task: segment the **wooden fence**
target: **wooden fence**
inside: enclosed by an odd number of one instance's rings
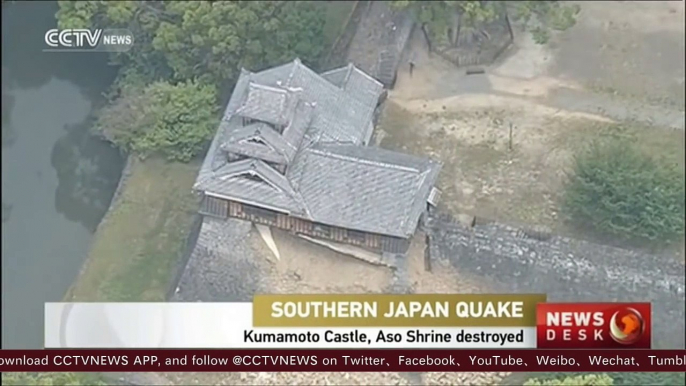
[[[480,49],[471,50],[463,49],[459,49],[455,47],[436,46],[434,51],[441,57],[459,67],[488,65],[493,63],[504,51],[510,47],[514,39],[514,33],[509,18],[506,14],[498,23],[503,23],[505,30],[505,38],[500,42],[494,46],[484,50]],[[429,39],[428,34],[426,39]]]

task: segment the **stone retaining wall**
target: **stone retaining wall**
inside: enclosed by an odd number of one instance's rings
[[[202,301],[229,302],[247,302],[252,301],[253,296],[262,289],[261,284],[262,277],[253,252],[248,242],[252,225],[249,221],[231,218],[224,220],[208,217],[204,217],[194,246],[189,248],[191,252],[187,263],[180,273],[180,279],[171,294],[169,301],[191,302]]]
[[[195,248],[203,223],[203,216],[198,213],[196,213],[188,235],[186,238],[182,255],[177,263],[175,275],[170,282],[165,298],[168,302],[174,296],[184,273]]]
[[[135,160],[132,155],[126,155],[125,167],[122,170],[120,178],[107,210],[97,226],[93,234],[97,235],[101,227],[108,219],[111,214],[119,203],[123,190],[132,173],[132,167]],[[67,290],[63,298],[65,302],[71,301],[73,297],[73,293],[74,287],[86,270],[91,261],[88,255],[82,265],[76,278],[72,284]],[[90,245],[87,253],[90,254]]]
[[[431,259],[446,259],[460,271],[475,275],[496,286],[498,291],[517,293],[546,293],[550,301],[650,301],[653,305],[653,346],[659,348],[684,348],[684,310],[685,280],[683,263],[676,258],[649,255],[627,250],[552,235],[547,241],[542,241],[514,228],[499,224],[487,224],[468,227],[447,215],[441,214],[432,216],[427,223],[430,239]]]
[[[393,19],[386,27],[387,32],[383,39],[384,43],[380,50],[378,58],[371,72],[386,88],[393,88],[399,66],[402,58],[402,54],[408,42],[413,30],[415,23],[413,16],[407,12],[399,12],[394,15]]]

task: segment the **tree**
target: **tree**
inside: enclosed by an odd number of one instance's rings
[[[161,22],[169,17],[165,15],[165,6],[163,2],[137,1],[75,1],[59,0],[59,9],[56,15],[59,28],[91,28],[114,29],[128,29],[133,35],[135,40],[133,46],[129,51],[112,53],[113,64],[123,66],[145,75],[146,79],[151,81],[163,79],[170,77],[172,73],[162,53],[156,52],[151,43]]]
[[[60,9],[56,15],[60,28],[125,28],[131,30],[135,40],[133,48],[127,52],[113,54],[114,61],[143,74],[151,81],[172,78],[178,81],[196,79],[217,85],[234,80],[241,66],[251,69],[267,67],[299,56],[305,62],[313,63],[323,50],[323,28],[324,20],[323,5],[316,2],[300,1],[207,1],[179,2],[119,1],[115,2],[93,1],[59,1]]]
[[[457,46],[457,35],[459,31],[477,34],[483,34],[482,25],[508,13],[514,20],[521,22],[531,30],[537,42],[544,43],[549,29],[562,30],[570,28],[575,22],[575,17],[581,9],[576,5],[562,5],[556,1],[514,1],[506,2],[475,0],[452,1],[392,0],[392,6],[397,9],[409,9],[415,13],[419,21],[427,30],[432,38],[438,43],[448,43],[453,46]]]
[[[198,154],[217,128],[216,87],[209,85],[198,84],[191,80],[174,85],[164,82],[156,82],[142,89],[138,88],[125,89],[124,93],[101,111],[95,128],[108,139],[123,149],[138,154],[141,158],[158,152],[171,160],[186,162]]]
[[[613,386],[613,379],[606,374],[591,374],[589,375],[583,375],[571,376],[559,379],[538,380],[537,378],[531,379],[524,383],[524,386]]]
[[[589,228],[596,232],[617,237],[626,240],[671,241],[684,234],[685,198],[684,174],[677,166],[662,162],[644,154],[631,143],[616,139],[609,142],[596,142],[576,157],[572,172],[566,185],[563,208],[570,219],[580,227]]]
[[[217,83],[235,78],[241,67],[256,69],[270,66],[290,60],[297,56],[307,62],[312,62],[322,53],[324,16],[319,5],[308,2],[254,1],[242,2],[223,2],[170,2],[166,11],[172,15],[173,21],[161,23],[153,43],[155,49],[164,54],[177,79],[197,78]]]

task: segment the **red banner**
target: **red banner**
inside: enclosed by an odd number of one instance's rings
[[[649,349],[651,345],[651,303],[538,303],[537,308],[537,347],[547,349]]]
[[[0,350],[0,371],[43,372],[290,372],[349,371],[362,372],[590,372],[686,372],[686,350],[417,350],[203,350]]]

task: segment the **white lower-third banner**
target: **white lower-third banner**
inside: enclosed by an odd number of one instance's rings
[[[52,348],[485,348],[536,348],[535,327],[414,327],[410,326],[396,327],[280,327],[259,328],[253,327],[253,303],[45,303],[45,348]]]

